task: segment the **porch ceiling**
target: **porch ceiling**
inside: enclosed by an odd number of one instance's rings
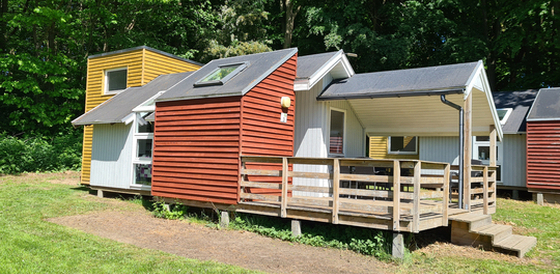
[[[365,99],[347,99],[348,103],[352,106],[356,115],[368,133],[380,136],[400,135],[407,136],[458,136],[459,126],[459,112],[456,110],[442,103],[438,94],[431,96],[401,97]],[[473,101],[473,135],[489,135],[490,131],[490,125],[494,124],[491,111],[485,94],[481,91],[477,89],[472,89]],[[464,94],[450,94],[446,96],[447,100],[461,106],[464,104]]]

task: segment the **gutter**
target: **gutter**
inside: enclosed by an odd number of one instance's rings
[[[460,141],[459,158],[459,176],[458,180],[459,184],[459,208],[463,210],[463,192],[464,178],[463,174],[464,164],[464,153],[465,149],[464,134],[464,111],[462,107],[458,105],[446,100],[445,94],[441,94],[440,98],[443,103],[458,110],[459,110],[459,137]]]

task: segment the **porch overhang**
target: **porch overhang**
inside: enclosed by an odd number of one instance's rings
[[[321,101],[346,100],[353,109],[355,114],[367,133],[377,136],[459,136],[459,112],[441,102],[440,95],[446,95],[447,100],[463,107],[468,97],[472,95],[472,123],[471,128],[473,135],[488,136],[494,126],[499,140],[504,137],[482,62],[473,63],[406,70],[364,74],[333,82],[317,99]]]

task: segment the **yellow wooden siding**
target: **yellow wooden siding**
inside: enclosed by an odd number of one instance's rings
[[[94,108],[114,95],[104,95],[104,70],[127,67],[127,87],[141,86],[149,82],[158,76],[164,74],[177,73],[197,70],[201,66],[145,49],[139,49],[122,53],[105,56],[101,56],[88,59],[87,79],[86,88],[86,104],[85,108],[86,112]],[[84,131],[81,184],[89,184],[91,164],[91,151],[93,131],[93,126],[85,126]]]
[[[418,154],[413,155],[393,154],[388,154],[388,137],[384,136],[369,136],[369,157],[375,159],[420,159]],[[412,139],[413,137],[407,138]],[[405,141],[406,143],[406,138]]]

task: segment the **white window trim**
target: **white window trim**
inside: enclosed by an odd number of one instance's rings
[[[327,136],[328,138],[327,153],[329,156],[343,156],[343,158],[346,154],[346,143],[347,135],[346,137],[347,129],[346,131],[347,123],[347,113],[345,109],[335,108],[336,107],[331,107],[329,108],[328,121],[328,129]],[[344,114],[343,127],[343,139],[342,137],[343,152],[342,154],[336,153],[331,153],[330,150],[330,141],[331,121],[331,114],[333,110],[336,111],[341,112]]]
[[[512,108],[499,108],[501,109],[497,109],[497,111],[501,110],[505,110],[507,111],[503,118],[500,120],[500,124],[503,125],[506,123],[509,117],[513,110]]]
[[[497,154],[496,165],[502,167],[502,172],[501,177],[499,181],[497,180],[498,183],[502,183],[504,174],[503,173],[503,142],[499,141],[496,141],[497,150]],[[479,160],[478,157],[479,153],[478,148],[482,146],[486,146],[490,147],[490,141],[478,141],[476,140],[476,136],[473,136],[472,143],[473,141],[472,159]],[[489,165],[490,161],[491,160],[481,160],[484,165]],[[506,117],[508,116],[504,116],[504,120]]]
[[[153,170],[153,161],[154,143],[153,139],[154,133],[138,133],[138,118],[139,113],[134,113],[133,118],[134,116],[133,127],[133,154],[131,155],[132,159],[131,164],[131,175],[130,188],[134,189],[145,190],[151,190],[151,185],[149,186],[135,183],[135,167],[134,169],[135,164],[152,164],[152,172]],[[150,159],[142,158],[137,158],[138,152],[138,140],[146,140],[148,139],[152,139],[152,156]],[[153,180],[153,174],[152,177]]]
[[[108,72],[112,72],[116,71],[125,70],[127,71],[127,81],[126,85],[128,86],[128,67],[120,67],[118,68],[108,69],[104,70],[104,74],[103,81],[104,82],[103,87],[103,91],[104,95],[113,95],[117,94],[122,91],[126,89],[126,86],[125,89],[110,91],[108,90],[109,86],[108,76]]]
[[[415,137],[415,150],[414,152],[402,151],[391,151],[391,138],[392,136],[388,136],[388,140],[387,145],[388,143],[387,149],[387,153],[393,155],[417,155],[418,153],[418,143],[419,137],[417,136],[393,136],[395,137]]]
[[[140,104],[131,111],[136,112],[154,112],[156,107],[155,105],[155,101],[158,97],[166,91],[159,91],[158,93],[146,100]],[[146,106],[144,105],[151,101],[154,101],[154,104],[152,105]]]

